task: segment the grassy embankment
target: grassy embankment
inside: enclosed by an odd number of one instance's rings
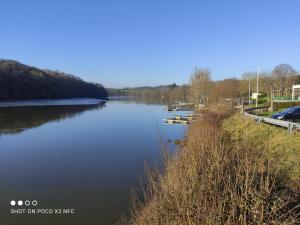
[[[237,114],[230,117],[228,113],[216,114],[208,111],[202,119],[189,126],[186,139],[176,154],[171,157],[166,157],[164,174],[154,170],[149,174],[148,186],[142,191],[143,201],[135,199],[135,203],[130,220],[123,222],[125,224],[148,225],[221,224],[300,224],[299,212],[299,205],[300,149],[300,134],[295,134],[288,136],[286,130],[266,125],[260,125]]]

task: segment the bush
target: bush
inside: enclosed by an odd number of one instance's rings
[[[258,100],[258,104],[263,104],[268,102],[268,98],[266,97],[260,97]],[[256,99],[250,99],[254,102],[256,102]]]
[[[274,102],[273,105],[274,111],[276,111],[280,109],[287,108],[295,106],[300,106],[300,101],[296,101],[298,102]]]

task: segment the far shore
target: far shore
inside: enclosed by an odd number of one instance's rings
[[[107,101],[105,99],[85,98],[65,98],[61,99],[36,99],[16,100],[0,100],[0,107],[16,107],[35,106],[71,106],[90,105],[94,105],[103,104]]]

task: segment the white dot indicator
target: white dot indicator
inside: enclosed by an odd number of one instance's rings
[[[30,201],[28,200],[27,200],[24,202],[25,206],[29,206],[30,205]]]
[[[22,206],[23,205],[23,201],[19,200],[18,203],[19,206]]]
[[[33,200],[32,203],[33,206],[36,206],[38,204],[37,200]]]
[[[10,203],[11,206],[15,206],[16,205],[16,201],[12,200]]]

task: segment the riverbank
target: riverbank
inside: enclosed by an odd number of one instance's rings
[[[68,98],[66,99],[40,99],[20,100],[0,100],[0,107],[19,107],[48,106],[75,106],[104,105],[106,101],[107,100],[102,99],[86,98]]]
[[[174,156],[166,158],[164,173],[150,171],[148,175],[148,185],[142,190],[143,198],[135,198],[131,219],[120,222],[124,224],[142,225],[169,224],[273,224],[299,224],[300,220],[299,215],[299,196],[300,155],[296,148],[300,146],[300,137],[299,133],[288,136],[285,131],[275,127],[268,127],[264,125],[259,125],[237,114],[206,112],[202,119],[191,124],[188,129],[185,143]],[[136,196],[141,196],[139,192]]]

